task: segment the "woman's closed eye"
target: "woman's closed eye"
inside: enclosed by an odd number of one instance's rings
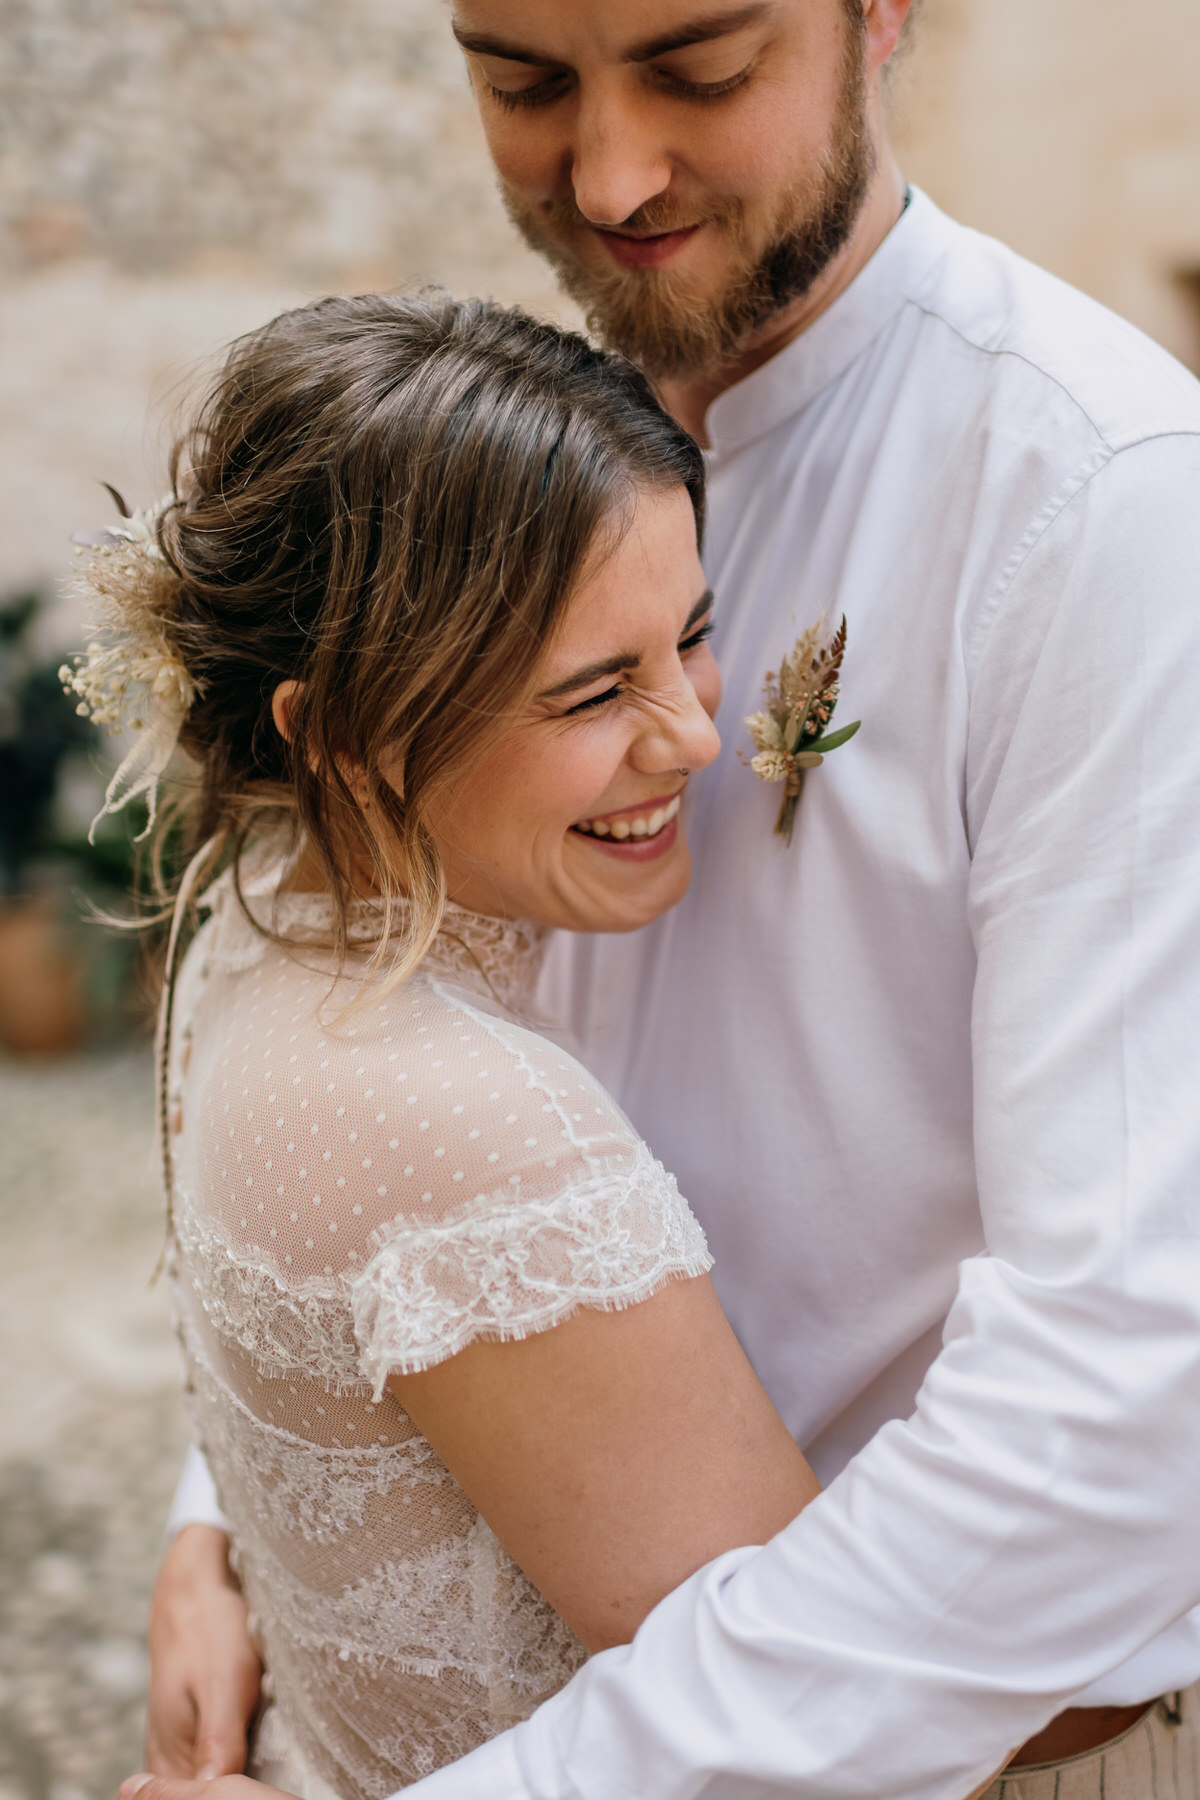
[[[627,691],[624,685],[616,685],[606,690],[589,697],[567,709],[563,717],[572,717],[603,706],[618,698]]]
[[[680,641],[678,648],[681,655],[689,652],[699,647],[710,639],[715,629],[715,621],[710,618],[690,632]]]
[[[627,684],[618,683],[571,706],[562,716],[567,717],[577,716],[608,705],[629,691]],[[679,655],[684,656],[702,646],[711,637],[715,627],[714,620],[710,619],[687,634],[678,644]]]

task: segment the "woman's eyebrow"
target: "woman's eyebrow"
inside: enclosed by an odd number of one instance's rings
[[[624,60],[634,63],[645,62],[679,49],[732,34],[757,22],[771,10],[769,0],[755,0],[755,3],[708,13],[682,24],[670,32],[632,45],[624,54]],[[451,29],[461,49],[467,53],[536,66],[551,66],[555,59],[484,32],[474,32],[453,22]]]
[[[681,638],[687,635],[692,628],[714,605],[714,595],[711,588],[706,588],[692,608],[685,622],[680,634]]]
[[[620,653],[581,667],[561,681],[542,691],[535,697],[539,700],[555,699],[601,678],[639,667],[641,662],[640,652]],[[712,589],[706,589],[691,609],[679,635],[683,638],[713,605]]]

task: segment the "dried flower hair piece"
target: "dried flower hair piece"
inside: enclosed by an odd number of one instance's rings
[[[785,789],[774,831],[790,844],[796,809],[806,771],[820,765],[826,754],[848,741],[860,728],[861,720],[831,733],[829,728],[839,695],[839,678],[846,640],[846,621],[844,615],[834,635],[827,637],[823,620],[805,630],[783,659],[778,674],[769,670],[764,683],[765,708],[748,715],[745,721],[758,750],[748,763],[760,780],[785,783]]]
[[[174,592],[175,577],[158,544],[158,522],[171,497],[151,509],[130,511],[117,491],[106,484],[122,516],[119,525],[74,534],[77,555],[87,562],[70,583],[69,592],[94,604],[98,635],[83,653],[58,670],[65,692],[78,698],[76,711],[116,735],[125,727],[139,734],[109,782],[102,807],[88,833],[91,842],[100,819],[118,812],[137,796],[146,795],[149,817],[136,842],[147,836],[155,821],[159,783],[174,752],[189,709],[202,690],[169,645],[162,622]]]

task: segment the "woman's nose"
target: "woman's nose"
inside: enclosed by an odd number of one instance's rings
[[[694,772],[707,767],[716,759],[721,747],[721,741],[709,712],[701,701],[690,681],[685,679],[681,686],[677,703],[661,711],[653,726],[647,729],[638,740],[634,760],[643,773],[652,774],[675,770]]]
[[[671,164],[660,138],[653,128],[653,120],[627,96],[616,93],[601,95],[580,95],[571,175],[576,203],[583,216],[596,226],[620,226],[642,206],[663,193],[671,182]]]
[[[681,755],[678,766],[693,772],[707,767],[716,760],[721,748],[721,740],[711,716],[697,699],[688,712],[687,725],[680,747]]]

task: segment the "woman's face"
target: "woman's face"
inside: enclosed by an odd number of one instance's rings
[[[632,522],[614,545],[601,541],[590,555],[558,631],[539,663],[529,698],[502,737],[432,805],[428,822],[445,867],[450,898],[467,909],[580,931],[617,932],[640,927],[680,900],[689,882],[690,860],[680,808],[688,776],[713,762],[720,745],[712,720],[721,696],[720,673],[707,645],[713,603],[697,555],[693,509],[684,489],[640,490]]]

